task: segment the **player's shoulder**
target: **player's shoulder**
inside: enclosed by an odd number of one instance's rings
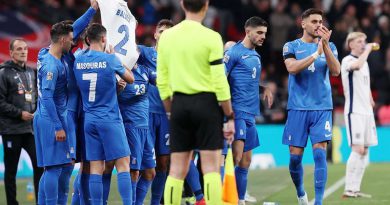
[[[351,62],[352,61],[356,60],[357,58],[351,55],[348,55],[346,56],[342,59],[341,64],[346,64]]]
[[[283,47],[283,55],[285,55],[289,53],[293,53],[295,52],[295,48],[299,47],[299,46],[303,45],[303,42],[299,39],[294,39],[296,40],[286,42]]]

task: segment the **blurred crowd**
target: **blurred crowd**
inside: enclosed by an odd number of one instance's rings
[[[349,52],[345,50],[344,42],[348,33],[352,31],[361,31],[367,34],[367,42],[377,42],[382,46],[380,50],[370,54],[368,61],[370,67],[372,92],[376,105],[374,109],[378,125],[390,125],[390,49],[389,45],[390,35],[390,0],[274,0],[210,0],[209,10],[204,24],[220,33],[225,41],[238,41],[244,37],[244,31],[243,27],[245,20],[252,16],[259,16],[269,22],[268,32],[266,42],[258,51],[261,56],[263,65],[262,76],[262,82],[267,83],[275,93],[275,102],[271,109],[267,109],[262,105],[262,115],[258,117],[258,122],[271,123],[280,123],[285,121],[286,114],[288,74],[282,59],[282,49],[285,42],[299,38],[302,32],[300,21],[300,15],[306,9],[312,7],[319,8],[325,11],[325,25],[333,31],[331,39],[338,49],[340,61]],[[8,0],[0,4],[0,10],[7,9],[16,10],[49,25],[64,19],[75,19],[81,15],[89,5],[89,1],[85,0]],[[154,45],[153,33],[155,24],[164,17],[170,19],[176,23],[180,22],[184,16],[181,10],[179,0],[127,0],[127,4],[139,23],[136,33],[138,44]],[[340,77],[331,77],[333,91],[335,112],[342,113],[344,104],[343,90]],[[101,19],[97,15],[96,19]]]

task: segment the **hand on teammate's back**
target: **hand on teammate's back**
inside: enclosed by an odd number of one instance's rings
[[[62,129],[63,130],[59,130],[55,132],[56,140],[57,141],[65,141],[66,139],[66,134],[64,130]]]
[[[223,129],[223,133],[226,140],[228,144],[232,144],[233,140],[234,140],[235,128],[235,123],[233,119],[230,120],[229,120],[225,123],[224,124]]]

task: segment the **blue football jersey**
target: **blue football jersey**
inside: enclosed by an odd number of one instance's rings
[[[287,109],[290,110],[328,110],[333,109],[331,87],[329,77],[329,70],[326,61],[325,54],[323,53],[307,68],[296,74],[289,74],[288,91],[289,95]],[[283,55],[284,59],[292,57],[298,60],[304,59],[317,51],[318,45],[317,43],[304,43],[301,39],[297,39],[286,43],[283,48]],[[338,57],[337,49],[333,43],[330,43],[330,47],[335,57]]]
[[[125,73],[125,69],[117,57],[113,54],[109,54],[102,52],[89,50],[77,56],[74,66],[74,72],[77,84],[80,90],[83,104],[83,109],[85,113],[85,120],[94,121],[117,121],[122,120],[119,110],[116,92],[116,80],[115,73],[121,76]]]
[[[118,98],[120,110],[123,118],[124,122],[133,124],[134,127],[144,128],[148,128],[149,112],[149,105],[148,94],[151,84],[155,84],[156,76],[150,69],[142,65],[137,65],[137,68],[133,69],[133,72],[135,80],[133,84],[127,84],[124,90],[119,94]]]
[[[261,58],[259,54],[253,49],[249,49],[244,46],[242,42],[238,42],[225,52],[224,61],[225,65],[232,98],[232,106],[234,111],[241,111],[255,115],[260,115],[259,85],[261,70]]]
[[[156,74],[156,68],[157,52],[155,48],[153,47],[148,47],[140,45],[138,45],[138,50],[139,48],[140,53],[139,57],[137,61],[137,64],[146,66],[150,69],[152,73]],[[149,103],[149,112],[154,113],[165,114],[165,110],[158,91],[157,87],[154,85],[150,85],[148,93]]]
[[[37,65],[38,69],[37,78],[38,96],[38,100],[37,113],[44,117],[48,117],[56,123],[64,122],[65,118],[67,101],[67,68],[65,62],[61,60],[56,58],[48,52],[48,48],[44,48],[39,51]],[[55,106],[51,108],[51,104],[45,104],[42,98],[48,99],[52,98]],[[57,113],[53,113],[53,109],[55,109]]]

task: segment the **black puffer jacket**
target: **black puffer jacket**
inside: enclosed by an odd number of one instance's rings
[[[8,61],[0,65],[0,134],[15,134],[32,133],[32,121],[23,121],[21,118],[22,111],[27,111],[31,113],[35,113],[37,99],[36,78],[36,73],[33,69],[26,66],[22,67],[10,61]],[[31,102],[26,101],[25,94],[27,92],[31,91],[32,98]]]

